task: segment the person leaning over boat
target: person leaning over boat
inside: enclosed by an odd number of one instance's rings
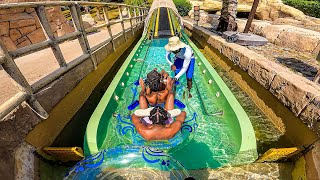
[[[192,79],[194,72],[194,67],[195,61],[194,54],[191,48],[191,47],[180,41],[179,37],[175,36],[170,38],[169,37],[169,42],[165,47],[166,51],[166,58],[171,67],[171,70],[175,72],[175,80],[178,80],[185,72],[186,74],[187,82],[187,86],[189,93],[189,98],[192,97],[190,90],[192,87]],[[172,63],[170,56],[171,53],[175,54],[174,55],[174,62]]]

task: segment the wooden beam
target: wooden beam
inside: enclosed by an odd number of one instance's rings
[[[6,116],[13,110],[17,107],[24,101],[26,101],[28,94],[25,92],[19,92],[14,96],[12,97],[1,105],[0,108],[0,122],[4,120],[2,119]]]
[[[93,63],[94,69],[98,68],[97,67],[97,63],[93,55],[92,54],[89,43],[87,39],[87,35],[82,21],[81,15],[80,8],[78,4],[74,4],[76,5],[72,5],[70,8],[71,15],[74,23],[74,27],[75,27],[77,31],[81,33],[81,35],[78,39],[81,47],[83,51],[83,53],[88,54],[90,55],[92,63]]]
[[[109,8],[105,6],[104,8],[103,6],[103,12],[105,21],[108,25],[107,27],[109,35],[110,36],[113,49],[115,52],[115,47],[113,33],[112,35],[111,25],[112,25],[109,19],[108,14],[108,9],[106,8]]]
[[[253,19],[257,8],[259,3],[259,0],[254,0],[253,5],[251,9],[251,11],[248,18],[244,31],[244,33],[248,33],[251,26],[252,22]]]
[[[122,30],[125,40],[127,40],[126,33],[125,32],[125,28],[123,18],[122,10],[122,6],[118,6],[120,20],[121,22]]]
[[[65,66],[66,66],[66,64],[65,60],[58,43],[57,44],[56,39],[52,31],[50,24],[47,19],[46,14],[45,8],[44,6],[40,6],[36,8],[36,12],[40,21],[40,23],[45,34],[47,38],[48,39],[52,41],[52,44],[50,44],[52,50],[60,66],[60,67]]]
[[[0,42],[0,54],[4,55],[5,59],[3,63],[2,64],[3,69],[7,72],[12,79],[14,83],[21,91],[22,92],[28,93],[28,97],[27,101],[32,109],[41,117],[46,119],[49,115],[37,101],[34,97],[33,92],[31,87],[17,66],[12,58],[9,54],[4,45]],[[7,105],[6,109],[11,109],[11,107]],[[32,102],[28,101],[29,98],[30,99],[34,100]]]

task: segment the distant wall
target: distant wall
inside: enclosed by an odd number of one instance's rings
[[[0,41],[2,41],[8,50],[11,51],[15,50],[18,48],[24,47],[33,44],[46,40],[46,38],[41,26],[37,15],[34,8],[14,8],[16,9],[0,10]],[[72,22],[70,22],[65,18],[60,9],[60,7],[49,7],[51,8],[46,8],[47,16],[51,26],[53,32],[55,36],[62,36],[75,30],[72,26]]]

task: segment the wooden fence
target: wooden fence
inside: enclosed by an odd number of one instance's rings
[[[123,33],[124,38],[127,39],[124,24],[128,20],[130,23],[130,29],[134,35],[134,29],[143,23],[148,11],[148,8],[116,3],[108,3],[68,1],[54,1],[52,2],[32,2],[22,3],[0,4],[0,10],[4,9],[25,8],[35,8],[38,17],[47,40],[11,51],[8,51],[0,41],[0,68],[6,71],[13,80],[20,91],[14,96],[0,106],[0,121],[3,121],[4,117],[8,115],[13,110],[23,102],[26,101],[33,111],[43,118],[47,118],[48,114],[34,96],[34,93],[50,83],[57,79],[65,73],[84,61],[89,58],[90,58],[95,69],[97,65],[97,62],[92,53],[105,45],[111,42],[115,50],[114,39]],[[14,60],[16,58],[39,51],[49,47],[52,49],[55,57],[60,66],[60,68],[31,85],[29,84],[24,76],[19,69]],[[67,6],[70,10],[71,16],[75,31],[60,37],[55,37],[48,20],[45,9],[47,7],[53,7],[56,6]],[[103,12],[104,19],[104,23],[95,26],[91,28],[85,29],[82,20],[80,6],[89,6],[97,8],[99,12]],[[78,39],[83,52],[81,56],[67,63],[66,62],[59,46],[64,41]],[[92,29],[102,28],[107,27],[110,38],[91,48],[87,38],[87,33],[92,31]],[[109,21],[108,12],[108,6],[116,6],[119,11],[119,19],[114,21]],[[111,26],[118,23],[121,23],[122,32],[112,35]],[[128,17],[124,19],[122,12],[122,8],[126,8],[128,13]],[[133,20],[135,20],[135,25],[133,25]]]

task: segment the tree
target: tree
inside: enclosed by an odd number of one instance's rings
[[[222,6],[221,15],[219,19],[220,20],[217,29],[217,31],[223,32],[226,31],[236,31],[237,29],[236,17],[237,11],[237,4],[238,4],[237,0],[222,0]]]

